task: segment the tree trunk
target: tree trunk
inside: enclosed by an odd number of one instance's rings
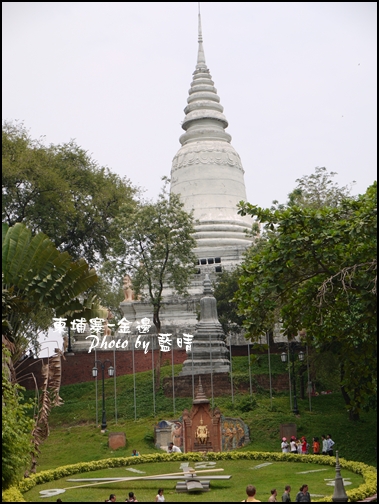
[[[155,369],[155,392],[158,393],[160,387],[161,367],[162,353],[160,348],[159,346],[159,350],[157,363]],[[161,325],[159,315],[159,308],[158,310],[154,312],[153,321],[154,324],[156,328],[157,334],[157,339],[161,329]]]
[[[351,407],[350,406],[349,413],[349,420],[354,421],[358,421],[360,418],[359,412],[355,410],[351,409]],[[341,392],[344,399],[346,405],[349,406],[351,405],[351,399],[349,395],[346,391],[344,387],[345,386],[341,386]],[[343,365],[341,365],[341,381],[342,381],[344,374]]]
[[[301,373],[300,378],[300,396],[303,401],[305,398],[305,392],[304,377],[303,373]]]

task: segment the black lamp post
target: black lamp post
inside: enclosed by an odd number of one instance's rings
[[[68,346],[67,351],[68,353],[72,353],[71,338],[70,324],[69,326],[68,324]]]
[[[290,358],[292,365],[292,376],[293,398],[293,413],[297,416],[299,412],[297,401],[296,388],[295,365],[295,356],[296,342],[292,341],[288,343]],[[282,362],[287,362],[287,353],[284,351],[281,355]],[[302,361],[304,360],[304,352],[300,351],[298,355],[299,360]]]
[[[92,374],[96,379],[98,372],[98,368],[96,367],[96,363],[99,363],[102,371],[102,419],[101,430],[105,430],[107,426],[106,419],[105,404],[105,400],[104,377],[104,373],[106,361],[107,362],[111,364],[111,362],[108,358],[103,362],[99,361],[101,360],[96,360],[95,362],[95,366],[92,370]],[[112,365],[109,365],[108,370],[108,375],[113,378],[114,373],[114,369]]]

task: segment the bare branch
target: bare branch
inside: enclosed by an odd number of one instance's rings
[[[336,281],[340,283],[343,289],[346,293],[353,288],[352,282],[358,269],[365,268],[365,271],[376,271],[377,267],[377,259],[373,259],[372,261],[358,264],[344,268],[324,281],[321,285],[318,291],[317,298],[319,298],[319,307],[325,302],[326,295],[334,290],[334,285]],[[371,289],[368,286],[369,292],[376,295],[377,291],[377,274],[371,280]]]

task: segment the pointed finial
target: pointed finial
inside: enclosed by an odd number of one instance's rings
[[[198,40],[199,44],[197,61],[197,65],[205,65],[205,56],[203,46],[202,31],[201,22],[200,5],[200,1],[198,4],[199,9],[198,16]]]
[[[200,6],[200,2],[198,2],[198,43],[203,42],[202,35],[201,19]]]
[[[342,476],[341,476],[339,459],[338,452],[336,449],[336,474],[334,488],[334,492],[332,497],[332,501],[335,502],[346,502],[348,501],[348,497],[345,490]]]
[[[199,375],[199,383],[195,399],[193,402],[193,404],[209,403],[209,400],[207,399],[203,389],[201,381],[201,377]]]
[[[205,295],[210,294],[212,294],[212,285],[208,274],[205,274],[205,278],[203,284],[203,288],[204,286],[203,292]]]

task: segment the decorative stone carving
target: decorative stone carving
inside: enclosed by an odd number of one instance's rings
[[[107,318],[104,323],[104,336],[111,336],[112,332],[111,327],[107,324],[109,324],[109,320],[113,318],[113,315],[111,311],[109,310],[108,309]]]
[[[196,438],[201,444],[205,444],[207,441],[209,437],[209,431],[207,426],[203,424],[203,420],[201,416],[200,423],[197,427],[196,432]]]
[[[64,335],[62,339],[63,339],[63,352],[67,352],[68,344],[68,336],[66,335]]]
[[[172,165],[172,174],[178,170],[187,166],[198,165],[223,165],[239,169],[243,174],[244,172],[240,158],[235,150],[230,146],[227,148],[218,148],[214,146],[212,142],[202,142],[201,146],[182,148],[174,158]],[[208,143],[210,145],[203,145]]]
[[[132,283],[131,279],[129,275],[125,275],[125,277],[123,279],[123,288],[125,297],[124,301],[133,301],[135,298],[134,292],[132,288]]]

